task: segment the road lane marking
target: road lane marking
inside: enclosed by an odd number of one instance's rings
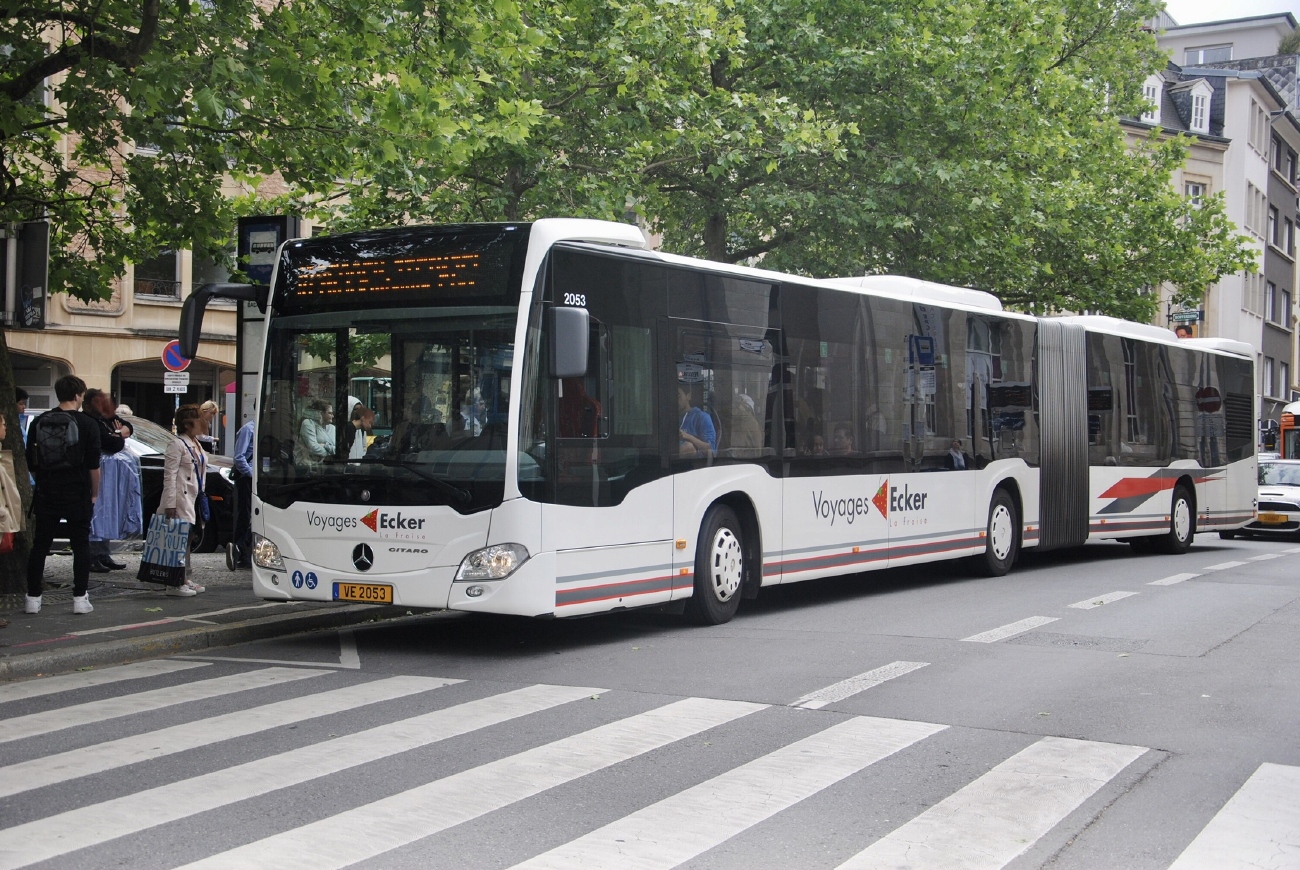
[[[247,867],[303,868],[309,870],[345,867],[375,857],[574,780],[766,708],[764,704],[689,698],[501,759],[185,866],[189,869]]]
[[[604,692],[604,689],[537,685],[447,708],[139,792],[39,819],[0,831],[0,869],[21,867],[194,815],[507,721]],[[195,722],[194,728],[201,731],[203,722]]]
[[[840,866],[844,870],[906,866],[911,870],[991,870],[1003,867],[1043,836],[1147,749],[1142,747],[1045,737],[876,842]]]
[[[559,847],[518,864],[513,870],[565,870],[576,867],[634,867],[638,870],[666,870],[686,862],[763,821],[880,760],[944,729],[948,726],[860,716],[838,724],[665,799]]]
[[[840,701],[887,681],[926,666],[930,663],[920,662],[897,661],[890,664],[839,682],[806,695],[793,702],[790,706],[811,709],[819,709],[829,704]]]
[[[79,637],[130,630],[185,621],[205,621],[203,617],[222,615],[229,613],[278,607],[283,607],[283,602],[272,602],[267,604],[250,605],[226,608],[220,610],[177,616],[166,617],[156,620],[70,632],[69,636]]]
[[[339,663],[331,662],[321,662],[305,660],[286,660],[255,658],[249,658],[207,655],[178,655],[171,658],[175,659],[196,660],[206,662],[220,661],[250,664],[266,664],[285,665],[310,668],[344,668],[348,666]]]
[[[1058,620],[1060,618],[1035,616],[964,638],[962,642],[993,643],[1017,635]]]
[[[1252,867],[1279,870],[1300,866],[1300,767],[1266,763],[1261,765],[1215,816],[1171,866],[1171,870],[1245,870]]]
[[[7,742],[45,734],[55,731],[156,710],[193,701],[209,699],[233,693],[325,675],[330,671],[314,671],[296,668],[267,668],[259,670],[84,703],[7,719],[0,729],[0,742]]]
[[[351,629],[340,629],[338,633],[340,650],[340,666],[351,669],[360,669],[360,661],[354,633]]]
[[[1156,585],[1165,586],[1172,585],[1202,576],[1197,573],[1180,573],[1148,583],[1147,585]]]
[[[1202,571],[1212,571],[1225,570],[1246,565],[1247,563],[1243,561],[1230,561],[1228,562],[1222,563],[1202,568]]]
[[[157,660],[124,665],[115,667],[36,679],[0,686],[0,703],[24,699],[108,684],[119,681],[159,676],[203,666],[207,663],[176,662],[164,660]]]
[[[1091,609],[1109,604],[1139,594],[1138,592],[1121,591],[1117,591],[1078,602],[1068,605],[1070,608],[1081,609]]]
[[[291,699],[209,718],[199,723],[186,723],[14,764],[0,769],[0,798],[7,796],[161,757],[199,747],[411,695],[462,682],[454,679],[399,676]]]
[[[1277,559],[1282,557],[1282,554],[1278,553],[1268,553],[1254,556],[1248,558],[1248,561],[1261,561]]]

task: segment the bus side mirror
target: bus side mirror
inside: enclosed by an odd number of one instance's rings
[[[589,313],[585,308],[559,307],[550,309],[551,325],[550,334],[552,339],[551,350],[552,371],[551,376],[558,379],[584,377],[587,372],[589,349],[590,319]]]
[[[252,301],[256,301],[264,308],[266,296],[258,296],[258,289],[252,285],[227,283],[207,283],[194,289],[183,304],[179,331],[179,349],[182,355],[188,359],[193,359],[197,356],[204,314],[209,298],[219,298]]]

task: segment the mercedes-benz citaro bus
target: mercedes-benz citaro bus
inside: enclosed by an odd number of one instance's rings
[[[1253,519],[1256,490],[1253,353],[1247,344],[1218,339],[1179,340],[1165,329],[1103,317],[1038,318],[1008,312],[988,293],[888,276],[819,280],[653,252],[635,225],[549,218],[530,223],[409,227],[290,241],[281,246],[266,304],[265,352],[256,431],[253,585],[260,598],[363,602],[561,618],[677,602],[694,622],[722,624],[765,586],[958,557],[986,575],[1007,573],[1023,548],[1057,548],[1113,537],[1144,551],[1183,552],[1197,531],[1236,529]],[[358,377],[384,379],[387,420],[375,428],[349,389]],[[182,332],[194,348],[209,287],[186,311]]]

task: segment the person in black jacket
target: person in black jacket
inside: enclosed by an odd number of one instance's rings
[[[124,449],[126,434],[121,431],[122,421],[117,418],[115,405],[110,394],[96,388],[90,388],[86,392],[82,411],[95,422],[99,431],[101,456],[113,455]],[[112,559],[112,540],[96,538],[92,532],[89,540],[90,556],[90,572],[95,573],[106,573],[112,570],[126,569],[127,565]]]
[[[34,539],[27,566],[27,593],[24,613],[35,614],[41,611],[45,561],[62,519],[66,522],[73,558],[74,595],[73,614],[85,614],[93,611],[88,596],[89,568],[88,535],[94,504],[98,497],[100,478],[100,445],[97,424],[80,411],[86,389],[84,382],[73,374],[58,378],[54,386],[59,405],[30,423],[26,456],[36,482],[33,510],[35,517]],[[72,436],[69,426],[44,425],[46,419],[67,424],[70,417],[77,434]],[[58,465],[45,463],[52,456],[58,459]],[[62,438],[52,437],[65,431],[69,433]]]

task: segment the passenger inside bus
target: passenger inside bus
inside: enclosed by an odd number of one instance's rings
[[[835,456],[847,456],[854,454],[854,444],[851,428],[848,423],[838,423],[833,428],[831,441],[828,454]]]
[[[710,457],[717,451],[717,432],[712,420],[706,412],[692,403],[691,388],[687,385],[678,385],[678,413],[682,415],[679,431],[679,457]]]

